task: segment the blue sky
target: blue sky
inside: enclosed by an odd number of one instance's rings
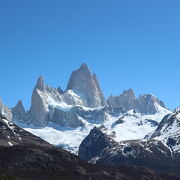
[[[70,75],[73,70],[78,68],[82,62],[87,63],[93,72],[97,74],[101,87],[106,97],[111,94],[118,95],[125,89],[132,87],[136,94],[152,93],[164,101],[168,107],[173,109],[180,104],[180,0],[85,0],[33,0],[29,1],[19,0],[0,0],[0,60],[1,74],[0,79],[1,83],[0,90],[0,94],[5,104],[11,107],[15,105],[18,99],[22,99],[27,109],[30,106],[31,94],[37,80],[40,75],[44,76],[47,84],[54,87],[60,86],[65,89]]]

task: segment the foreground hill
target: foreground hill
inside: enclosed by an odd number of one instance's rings
[[[97,127],[93,128],[89,134],[82,142],[79,149],[79,156],[83,159],[92,163],[112,167],[117,167],[123,165],[138,165],[152,168],[156,170],[167,172],[175,172],[179,173],[180,165],[180,110],[178,109],[172,113],[164,117],[155,130],[152,134],[147,135],[144,139],[131,140],[121,141],[117,141],[114,133],[102,126],[98,128]]]
[[[40,146],[32,145],[16,145],[18,146],[6,147],[0,147],[0,179],[23,180],[89,180],[124,180],[178,180],[178,177],[171,175],[160,174],[150,169],[142,167],[131,166],[122,166],[118,168],[107,168],[95,165],[89,164],[81,160],[76,156],[71,154],[66,151],[59,148],[53,147]]]
[[[0,115],[0,179],[3,180],[59,180],[85,180],[89,179],[94,180],[110,180],[114,179],[119,180],[160,180],[178,180],[178,177],[167,175],[162,175],[150,169],[141,167],[130,167],[122,166],[117,169],[102,167],[96,165],[90,164],[82,160],[78,157],[62,149],[53,146],[41,139],[24,130],[13,123],[8,121],[4,116]]]

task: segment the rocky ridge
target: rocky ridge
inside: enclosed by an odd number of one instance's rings
[[[24,130],[8,120],[4,115],[0,114],[0,176],[0,180],[45,180],[54,179],[52,180],[60,179],[67,180],[76,179],[80,180],[87,179],[97,180],[101,179],[108,180],[112,179],[121,180],[136,180],[134,179],[142,180],[145,178],[148,180],[177,180],[179,176],[171,175],[166,175],[158,173],[150,169],[141,167],[128,167],[124,166],[117,168],[107,168],[90,164],[83,161],[77,156],[73,155],[62,149],[53,146],[41,139]]]
[[[113,167],[117,167],[123,165],[121,164],[144,166],[160,170],[161,171],[174,171],[178,172],[180,165],[180,141],[179,137],[180,133],[180,111],[176,111],[173,113],[165,116],[153,133],[147,136],[143,139],[122,141],[116,141],[115,137],[110,136],[101,129],[103,128],[94,128],[89,134],[82,142],[79,149],[79,156],[84,159],[92,163]],[[104,146],[98,145],[105,140]]]
[[[79,145],[84,138],[94,126],[99,126],[103,125],[109,129],[116,132],[116,141],[142,139],[145,135],[150,133],[155,130],[162,118],[170,112],[170,111],[166,109],[164,103],[151,95],[145,95],[141,96],[137,99],[132,89],[124,91],[123,94],[116,98],[116,97],[109,98],[106,102],[96,77],[90,70],[86,64],[82,64],[80,68],[74,71],[71,75],[69,82],[65,91],[63,91],[60,87],[54,88],[46,85],[43,77],[39,78],[32,94],[31,101],[31,108],[26,113],[20,100],[14,108],[5,110],[12,116],[13,122],[14,122],[32,133],[41,137],[51,143],[72,151],[73,153],[77,153]],[[70,142],[69,138],[69,134],[73,135]]]
[[[123,93],[118,96],[112,96],[112,95],[108,98],[107,103],[109,105],[113,107],[117,107],[121,106],[125,111],[130,111],[128,110],[134,109],[139,112],[143,114],[153,114],[157,113],[158,109],[157,106],[159,105],[164,108],[166,108],[164,102],[163,102],[154,96],[150,94],[142,95],[138,96],[140,97],[138,98],[137,99],[132,89],[128,89],[128,90],[123,91]]]

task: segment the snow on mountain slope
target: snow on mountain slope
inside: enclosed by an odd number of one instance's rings
[[[172,113],[164,117],[163,119],[155,131],[151,134],[150,138],[153,138],[159,140],[168,146],[172,151],[176,153],[180,152],[180,110],[178,110],[180,109],[176,110]]]
[[[38,137],[37,137],[21,128],[7,119],[5,116],[0,113],[0,146],[8,146],[6,147],[17,145],[33,144],[47,146],[51,147],[51,145]]]
[[[138,98],[136,98],[132,89],[124,91],[123,94],[118,97],[111,97],[107,103],[104,97],[96,77],[90,70],[86,64],[82,64],[80,68],[72,73],[67,87],[65,91],[63,91],[59,88],[54,88],[50,87],[44,83],[44,79],[40,77],[37,82],[32,94],[31,107],[29,111],[24,113],[24,110],[20,102],[16,107],[12,109],[13,121],[20,125],[20,126],[51,143],[77,153],[78,147],[81,142],[94,126],[99,126],[103,125],[109,129],[115,131],[116,135],[116,141],[138,139],[142,139],[148,134],[154,131],[163,117],[171,112],[165,108],[165,106],[163,102],[151,94],[143,95]]]
[[[105,127],[113,129],[116,133],[116,141],[129,140],[137,139],[141,139],[145,137],[148,134],[154,131],[159,123],[165,115],[170,113],[170,111],[165,109],[161,109],[162,111],[159,110],[156,114],[150,115],[143,115],[139,113],[138,114],[135,110],[131,110],[124,114],[118,117],[109,116],[109,119],[104,123]]]
[[[89,133],[91,129],[96,126],[98,127],[102,125],[103,125],[108,129],[115,132],[116,133],[116,137],[115,139],[117,142],[127,140],[139,139],[143,139],[146,135],[152,132],[156,129],[158,124],[161,120],[166,114],[170,113],[170,111],[162,109],[164,110],[154,115],[142,115],[132,110],[118,116],[114,116],[109,114],[105,111],[106,119],[104,122],[100,123],[91,123],[81,117],[80,118],[84,125],[85,126],[75,128],[65,127],[64,127],[51,123],[45,127],[39,127],[22,125],[20,126],[24,126],[25,130],[26,130],[40,137],[48,142],[57,146],[63,147],[63,148],[76,154],[77,154],[79,146],[82,141]],[[82,107],[86,110],[90,110],[90,108],[86,108]],[[58,104],[57,106],[62,106],[62,104],[60,105]],[[91,115],[93,119],[93,112]],[[67,109],[68,108],[63,109],[66,111]],[[91,111],[92,111],[96,109],[91,109]],[[66,107],[66,104],[65,106],[62,107]]]
[[[37,136],[56,146],[61,147],[66,150],[75,154],[77,154],[79,146],[82,141],[87,135],[93,127],[93,125],[90,125],[90,124],[84,128],[78,127],[80,128],[74,128],[76,129],[66,127],[62,127],[55,125],[48,126],[43,128],[32,127],[28,127],[24,128],[27,132],[28,131]]]
[[[99,127],[101,128],[94,127],[90,132],[86,138],[84,139],[80,145],[78,154],[80,158],[87,161],[91,163],[105,166],[116,167],[116,168],[123,165],[129,165],[144,166],[152,168],[157,170],[168,171],[175,171],[179,172],[180,164],[180,158],[179,154],[172,151],[167,145],[162,143],[162,142],[152,138],[148,139],[141,139],[121,141],[119,142],[115,141],[115,134],[111,135],[106,133],[105,127]]]

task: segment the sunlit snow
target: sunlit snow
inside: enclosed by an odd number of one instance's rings
[[[84,121],[85,127],[79,127],[74,129],[72,128],[66,127],[62,127],[57,125],[51,124],[49,124],[49,126],[42,128],[33,127],[33,126],[29,127],[25,127],[25,131],[26,130],[38,136],[52,144],[62,147],[67,150],[77,154],[79,146],[82,141],[89,133],[91,129],[95,126],[97,126],[104,125],[107,129],[115,131],[116,135],[115,141],[119,141],[137,139],[141,139],[143,138],[148,134],[154,131],[157,126],[152,125],[148,120],[152,120],[157,122],[158,124],[166,114],[170,113],[170,111],[166,110],[162,109],[164,110],[158,112],[157,114],[151,115],[142,115],[139,113],[135,112],[132,110],[128,112],[124,115],[121,115],[117,117],[112,116],[106,113],[106,120],[104,123],[100,124],[95,124],[87,122],[84,118],[80,120]],[[123,121],[123,123],[115,125],[115,123],[120,117]],[[63,108],[63,104],[61,104],[61,108],[67,110],[65,105]],[[85,111],[86,108],[83,107]]]

